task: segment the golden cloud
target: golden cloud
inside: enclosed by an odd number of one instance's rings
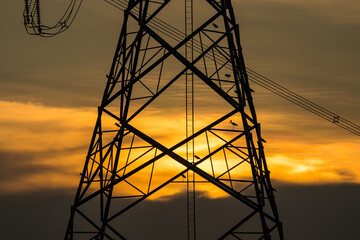
[[[10,181],[2,180],[2,186],[7,192],[30,191],[39,189],[76,188],[84,162],[88,145],[96,118],[96,110],[85,108],[60,108],[43,106],[38,104],[0,101],[0,110],[4,113],[0,117],[0,123],[2,127],[0,134],[0,151],[9,151],[35,155],[22,163],[44,167],[44,171],[29,172]],[[267,158],[272,178],[281,181],[300,184],[315,184],[353,182],[360,183],[360,162],[353,157],[360,155],[360,146],[350,140],[326,143],[309,143],[295,139],[281,139],[281,136],[276,136],[266,147]],[[184,138],[184,131],[179,126],[185,125],[181,113],[170,117],[161,111],[154,113],[145,114],[132,123],[137,127],[144,130],[149,136],[154,136],[157,141],[171,145]],[[169,159],[156,164],[156,177],[153,181],[153,186],[158,185],[185,169],[173,160]],[[197,189],[206,193],[210,197],[220,197],[225,195],[222,191],[214,188],[211,184],[199,184]],[[184,184],[172,184],[164,193],[155,195],[159,197],[164,197],[184,191]],[[199,116],[199,126],[203,125],[214,118],[213,114]],[[204,142],[199,142],[198,155],[203,156],[207,155],[207,147]],[[223,159],[219,156],[214,158],[214,165],[217,172],[221,172],[222,163]],[[143,188],[147,189],[147,174],[137,180],[144,183]],[[18,166],[14,163],[12,171],[16,171]],[[238,172],[246,177],[247,171]],[[183,154],[184,149],[179,149],[179,155]],[[114,122],[108,122],[108,126],[113,126]],[[155,123],[162,128],[153,127]],[[180,177],[177,181],[184,181]],[[209,170],[204,164],[203,168]],[[11,164],[6,171],[11,169]],[[215,142],[214,147],[219,144]]]

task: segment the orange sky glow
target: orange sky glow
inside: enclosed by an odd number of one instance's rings
[[[0,192],[2,239],[63,239],[67,226],[82,239],[101,236],[93,231],[116,231],[127,239],[186,239],[193,214],[196,225],[196,239],[212,239],[227,232],[234,237],[251,238],[260,237],[260,225],[268,232],[281,227],[272,223],[277,216],[272,199],[273,192],[286,240],[357,239],[360,208],[360,85],[360,0],[231,0],[239,32],[240,41],[257,119],[250,112],[251,100],[247,94],[245,108],[254,144],[246,141],[241,115],[236,113],[222,121],[216,121],[234,111],[235,103],[229,104],[232,97],[237,103],[240,95],[235,89],[236,72],[229,60],[231,40],[218,38],[226,35],[223,15],[213,17],[216,12],[207,0],[194,0],[194,30],[210,20],[208,26],[194,36],[194,59],[201,59],[194,64],[211,82],[202,80],[194,73],[194,133],[206,128],[194,138],[194,151],[187,154],[186,143],[169,153],[192,132],[186,130],[186,78],[184,61],[171,55],[162,62],[157,60],[172,52],[159,46],[159,39],[145,31],[141,43],[134,45],[140,56],[131,55],[125,68],[112,66],[124,64],[125,58],[114,57],[124,21],[124,12],[113,4],[119,0],[85,0],[70,27],[56,36],[45,38],[28,34],[24,26],[24,1],[5,1],[0,8],[0,26],[2,30],[0,49]],[[184,39],[185,25],[185,0],[167,1],[166,6],[147,25],[169,45],[176,46]],[[109,95],[117,96],[124,79],[119,72],[124,68],[126,80],[136,60],[136,76],[142,76],[124,96],[131,98],[126,123],[120,119],[120,97],[114,97],[102,102],[106,82],[116,85]],[[71,0],[40,0],[42,26],[53,26],[62,18]],[[262,173],[256,153],[263,159],[262,144],[271,182],[260,186],[264,194],[259,194],[251,170]],[[140,24],[130,17],[125,44],[132,44]],[[193,155],[199,175],[195,175],[195,195],[188,194],[193,172],[189,171]],[[177,50],[189,60],[189,53],[183,45]],[[149,12],[159,7],[159,1],[150,1]],[[356,129],[354,134],[341,128],[341,124]],[[93,131],[101,110],[101,127]],[[79,220],[79,230],[69,226]],[[118,137],[123,126],[125,130],[120,141]],[[220,40],[213,50],[207,47]],[[86,229],[87,222],[97,228]],[[81,193],[76,193],[82,178]],[[252,155],[256,166],[251,169]],[[224,91],[230,98],[220,95]]]
[[[7,47],[3,49],[5,56],[2,66],[4,96],[0,101],[0,117],[0,148],[9,167],[14,172],[26,170],[26,174],[19,174],[10,181],[3,181],[2,185],[6,192],[33,191],[40,189],[75,189],[78,184],[97,114],[96,105],[100,100],[105,78],[121,24],[122,12],[99,1],[91,1],[83,8],[84,16],[80,13],[77,28],[68,34],[45,40],[26,35],[21,22],[14,28],[23,42],[16,45],[16,52],[23,53],[21,57],[10,53]],[[359,58],[350,46],[358,46],[357,36],[351,28],[344,32],[341,24],[352,26],[359,23],[359,15],[353,10],[360,4],[356,1],[343,5],[337,0],[328,1],[318,0],[300,6],[300,1],[275,0],[260,1],[233,1],[240,27],[246,65],[268,76],[274,76],[280,80],[288,79],[286,86],[305,95],[321,105],[334,106],[336,112],[343,110],[351,117],[358,118],[356,95],[358,67],[355,60]],[[272,180],[294,184],[360,183],[360,144],[357,137],[324,121],[285,101],[281,100],[253,84],[256,111],[262,127],[262,136],[266,139],[265,152]],[[164,92],[164,99],[153,103],[154,107],[149,111],[142,113],[130,123],[169,148],[183,139],[185,134],[184,100],[175,87]],[[208,95],[203,84],[197,84],[195,92],[195,128],[201,128],[229,110],[216,105],[221,99],[216,94]],[[182,167],[170,158],[168,162],[160,163],[161,169],[157,174],[163,180],[173,175]],[[209,185],[201,185],[197,188],[213,197],[224,196]],[[196,147],[196,155],[205,155],[208,148],[200,139]],[[202,11],[195,17],[198,23],[208,18],[208,11]],[[61,3],[53,6],[47,2],[43,7],[49,11],[59,11]],[[182,191],[179,184],[167,189],[164,195]],[[177,7],[171,7],[165,18],[174,22],[177,16],[171,13]],[[13,42],[14,36],[6,34],[4,41]],[[114,128],[114,121],[105,122],[105,127]],[[168,64],[169,73],[178,65]],[[274,13],[267,11],[272,4],[280,7],[271,9]],[[292,14],[281,9],[286,6]],[[175,21],[175,25],[181,29],[179,21]],[[340,80],[343,88],[337,87]],[[234,116],[235,123],[241,121]],[[89,26],[97,30],[91,32]],[[180,4],[174,0],[171,4]],[[318,11],[325,7],[327,11]],[[205,110],[210,105],[212,110]],[[206,4],[200,1],[195,4]],[[22,71],[17,70],[22,65]]]
[[[15,180],[3,183],[3,188],[6,192],[31,191],[42,189],[76,189],[79,179],[79,175],[83,166],[92,130],[96,117],[96,111],[91,108],[66,108],[48,107],[36,104],[0,101],[0,111],[9,113],[0,117],[0,124],[8,126],[0,133],[1,145],[3,149],[31,154],[35,154],[36,160],[27,163],[46,169],[40,172],[36,171],[32,174],[28,174]],[[360,154],[359,144],[344,140],[326,143],[308,142],[296,138],[276,136],[272,138],[266,136],[266,130],[265,135],[268,142],[265,146],[267,160],[271,174],[272,180],[295,184],[356,183],[360,183],[360,161],[354,161],[354,157]],[[143,116],[136,126],[140,129],[146,129],[146,133],[154,137],[157,141],[171,145],[175,144],[183,135],[183,129],[178,126],[184,124],[181,115],[169,119],[162,116],[160,110],[155,113]],[[153,184],[159,183],[177,174],[183,167],[171,159],[157,163],[157,170],[154,174]],[[197,188],[209,197],[221,197],[226,195],[221,191],[208,184],[199,184]],[[163,192],[159,192],[155,197],[163,197],[184,191],[185,184],[173,184]],[[271,114],[267,113],[260,120],[263,126],[271,127],[273,123]],[[197,147],[196,154],[201,156],[206,154],[207,146],[200,143]],[[213,118],[209,116],[203,115],[199,116],[199,123],[206,122],[206,118]],[[147,184],[145,180],[138,179],[139,183]],[[215,168],[220,160],[214,159]],[[238,174],[250,175],[245,171]],[[154,128],[154,123],[162,128]],[[114,124],[109,122],[109,126]]]

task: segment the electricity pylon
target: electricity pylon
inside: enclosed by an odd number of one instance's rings
[[[282,225],[279,218],[265,157],[260,127],[256,115],[241,49],[239,31],[230,0],[211,0],[203,1],[202,12],[205,7],[209,17],[201,22],[191,31],[179,38],[174,38],[162,19],[165,15],[170,23],[179,12],[170,5],[179,1],[161,0],[156,1],[142,0],[122,1],[112,1],[126,4],[123,24],[101,103],[98,109],[98,116],[72,209],[65,239],[131,239],[131,234],[117,221],[126,213],[173,183],[186,182],[184,178],[192,176],[191,181],[199,184],[205,182],[241,204],[245,210],[231,213],[238,220],[213,239],[283,239]],[[194,95],[194,88],[200,89],[199,94],[201,99],[212,100],[222,108],[203,104],[213,116],[202,120],[198,128],[194,128],[194,119],[191,126],[192,131],[186,130],[185,137],[180,136],[174,137],[172,131],[167,134],[177,140],[174,142],[162,137],[152,128],[161,130],[161,123],[150,110],[167,109],[161,113],[171,110],[170,102],[188,94],[187,85],[185,95],[179,88],[185,80],[190,78],[193,83],[191,93],[192,106],[185,109],[191,109],[193,119],[196,102]],[[196,239],[195,231],[191,229],[188,239]],[[176,117],[181,118],[188,124],[188,113]],[[160,170],[170,164],[172,170],[165,173]],[[197,50],[192,52],[191,59],[187,55],[189,46]],[[173,239],[167,236],[160,236],[156,239]],[[184,125],[176,125],[181,131]],[[191,146],[191,157],[189,157],[189,144]],[[145,119],[152,123],[144,124]]]

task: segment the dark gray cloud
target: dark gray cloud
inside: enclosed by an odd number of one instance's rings
[[[353,171],[349,169],[341,168],[340,169],[336,169],[335,172],[337,174],[347,180],[355,180],[356,178],[356,173]]]
[[[320,104],[358,120],[360,114],[350,110],[359,106],[359,65],[357,59],[359,58],[358,43],[360,39],[360,24],[341,20],[345,15],[329,14],[325,17],[318,5],[289,4],[282,1],[240,1],[234,5],[242,33],[242,42],[245,54],[245,59],[249,67],[262,73],[280,83]],[[84,4],[75,22],[69,30],[63,34],[50,39],[44,39],[26,35],[21,19],[22,3],[12,2],[1,10],[2,23],[1,27],[7,32],[2,38],[0,65],[0,95],[2,100],[31,101],[54,106],[98,106],[105,82],[105,75],[109,68],[122,21],[121,11],[103,2],[88,2]],[[274,104],[285,105],[277,96],[269,101],[263,101],[258,97],[257,105],[268,109]],[[43,9],[44,16],[51,16],[50,12],[61,14],[61,9],[45,5]],[[282,111],[288,107],[273,110]],[[12,12],[19,12],[18,16]],[[298,109],[290,104],[291,108]]]
[[[104,87],[105,81],[105,75],[108,71],[121,24],[121,15],[114,12],[107,17],[98,17],[104,13],[95,9],[98,4],[105,9],[112,9],[109,5],[103,2],[88,6],[84,4],[76,20],[76,31],[70,30],[62,35],[49,39],[44,39],[39,37],[27,35],[23,25],[22,13],[23,2],[9,2],[6,7],[1,8],[1,29],[7,34],[2,34],[0,49],[2,53],[0,59],[0,94],[2,100],[22,101],[26,102],[31,101],[53,106],[96,106],[100,101],[101,91]],[[55,9],[45,4],[43,11],[45,16],[51,15]],[[118,21],[113,17],[117,17]],[[42,20],[46,22],[46,18]]]
[[[276,197],[280,214],[284,225],[285,238],[291,240],[314,240],[325,239],[329,240],[348,239],[355,239],[358,231],[358,214],[360,210],[358,203],[360,196],[360,185],[332,185],[310,186],[286,185],[278,183]],[[61,191],[54,191],[38,192],[30,194],[0,195],[0,203],[3,208],[0,217],[2,235],[3,239],[12,239],[16,240],[29,239],[47,240],[52,239],[62,239],[67,223],[73,198],[74,191],[65,190]],[[179,195],[168,201],[150,201],[142,203],[127,214],[124,227],[128,233],[138,237],[128,239],[185,239],[186,225],[186,203],[185,196]],[[228,198],[210,199],[203,197],[197,200],[197,205],[199,221],[199,231],[205,231],[209,233],[215,233],[232,225],[236,220],[236,211],[241,209],[238,204]],[[199,239],[215,239],[214,235],[201,234]]]
[[[357,122],[360,118],[359,104],[360,74],[358,45],[360,38],[360,28],[358,23],[343,21],[333,21],[311,8],[277,2],[264,2],[243,1],[235,8],[241,28],[245,59],[249,67],[292,89],[317,103]],[[99,103],[121,24],[121,13],[105,3],[86,2],[74,24],[67,32],[52,39],[42,39],[27,35],[22,25],[22,15],[23,1],[10,1],[0,9],[0,25],[2,32],[0,50],[0,100],[28,102],[38,102],[44,105],[74,107],[90,106],[95,108]],[[359,185],[299,186],[278,185],[277,197],[278,205],[284,224],[286,238],[291,240],[354,239],[358,236],[358,222],[360,191]],[[61,239],[65,229],[74,192],[65,189],[61,191],[34,192],[0,196],[2,211],[0,218],[2,238],[19,240],[26,239]],[[184,196],[178,196],[166,204],[162,202],[149,202],[129,216],[129,231],[145,235],[150,232],[155,235],[160,232],[157,224],[165,226],[168,234],[164,239],[169,239],[170,233],[175,232],[182,236],[178,231],[180,226],[184,226]],[[31,173],[53,172],[58,170],[37,162],[43,157],[59,156],[65,152],[54,153],[12,152],[0,152],[1,164],[1,181],[12,181]],[[309,124],[304,130],[303,141],[313,141],[307,136],[326,132],[326,126],[312,125],[310,114],[302,117],[303,110],[299,111],[297,107],[265,92],[260,88],[254,87],[256,91],[255,100],[261,122],[261,114],[288,112],[298,119],[304,117],[309,120]],[[199,201],[199,210],[204,212],[222,207],[224,213],[231,211],[234,205],[227,199],[211,200],[204,198]],[[288,125],[291,129],[281,133],[285,135],[298,133],[298,122],[288,118],[279,120],[279,125]],[[347,170],[339,169],[337,174],[349,179],[353,179],[353,173]],[[279,133],[279,129],[268,129],[268,136]],[[344,134],[340,130],[331,139],[342,138]],[[141,223],[141,232],[133,228],[137,222]],[[208,223],[204,221],[199,227],[206,228]],[[340,18],[344,15],[334,14],[333,18]]]
[[[37,174],[50,169],[45,166],[40,166],[37,164],[31,164],[31,160],[32,161],[37,158],[33,154],[29,153],[9,152],[0,152],[0,159],[2,166],[0,174],[0,181],[12,181],[16,180],[20,178],[25,178],[30,175]]]
[[[360,211],[357,205],[360,198],[360,190],[358,185],[342,185],[309,186],[288,186],[279,189],[277,197],[278,203],[284,224],[285,232],[287,239],[295,239],[293,240],[308,239],[314,240],[321,239],[355,239],[357,235],[355,230],[358,225],[357,216]]]
[[[0,162],[2,167],[0,169],[0,183],[12,182],[16,182],[19,184],[28,184],[27,177],[39,175],[45,175],[51,173],[62,173],[60,174],[73,173],[71,169],[67,169],[64,167],[57,167],[53,164],[50,164],[52,159],[58,159],[62,156],[66,156],[80,151],[82,152],[87,147],[75,147],[71,149],[62,149],[38,151],[10,151],[0,150]]]

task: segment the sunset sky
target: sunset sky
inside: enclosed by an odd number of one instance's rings
[[[60,190],[72,196],[77,186],[97,114],[97,107],[100,102],[122,22],[122,12],[103,1],[85,0],[72,27],[62,34],[49,39],[26,35],[22,19],[23,1],[11,1],[4,3],[0,10],[1,43],[0,48],[0,130],[1,194],[4,200],[23,193],[32,196],[39,192],[46,193]],[[357,124],[360,124],[360,0],[315,0],[311,1],[291,0],[232,0],[239,25],[246,66],[318,104]],[[265,149],[268,163],[275,186],[294,186],[303,189],[309,186],[327,189],[331,186],[346,184],[353,186],[359,191],[360,177],[360,138],[253,84],[255,106],[266,142]],[[168,132],[177,130],[176,114],[180,111],[173,109],[146,116],[141,121],[141,126],[147,129],[151,128],[152,121],[159,122],[167,116],[165,131],[153,133],[164,141],[170,141]],[[42,1],[43,21],[55,22],[62,13],[67,1]],[[198,116],[199,122],[212,116],[209,112]],[[224,195],[211,194],[211,198]]]

